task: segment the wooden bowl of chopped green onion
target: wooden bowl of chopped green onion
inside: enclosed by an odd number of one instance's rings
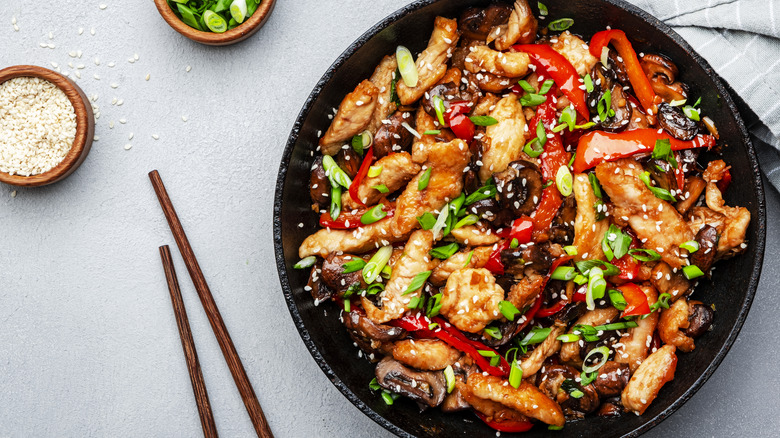
[[[0,159],[0,182],[18,186],[42,186],[61,181],[72,173],[82,164],[89,152],[94,138],[95,122],[91,103],[81,88],[65,76],[45,68],[28,65],[19,65],[0,70]]]
[[[220,46],[233,44],[244,40],[252,35],[264,25],[271,13],[275,4],[275,0],[154,0],[159,12],[166,22],[176,31],[194,41],[207,45]]]

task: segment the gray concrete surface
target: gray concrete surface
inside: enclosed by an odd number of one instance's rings
[[[373,23],[405,4],[406,0],[366,1],[281,0],[267,25],[247,42],[227,48],[210,48],[193,43],[175,33],[160,19],[152,1],[62,0],[56,2],[0,1],[0,67],[18,64],[59,65],[63,71],[82,71],[78,82],[87,94],[97,94],[101,115],[96,127],[99,138],[85,164],[66,181],[43,189],[0,189],[0,437],[199,437],[200,426],[156,246],[173,242],[146,176],[151,169],[160,169],[275,434],[279,437],[390,435],[347,402],[322,374],[300,341],[285,305],[274,266],[271,233],[272,200],[277,169],[287,135],[308,93],[338,54]],[[690,402],[647,436],[773,436],[780,427],[777,414],[780,332],[777,328],[778,282],[780,197],[769,189],[768,204],[770,209],[766,266],[756,301],[737,343],[715,375]],[[174,255],[218,430],[225,437],[252,436],[250,423],[179,255]],[[113,97],[125,100],[122,106],[110,105]],[[67,53],[81,50],[82,58],[71,58]],[[41,48],[39,43],[54,44],[55,49]],[[15,15],[20,32],[10,23]],[[137,52],[139,61],[128,62]]]

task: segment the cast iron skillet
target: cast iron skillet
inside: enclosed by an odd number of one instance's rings
[[[399,43],[418,53],[426,46],[436,15],[456,17],[468,6],[488,4],[483,0],[420,0],[394,13],[367,31],[340,56],[319,82],[306,102],[293,128],[282,159],[277,183],[274,212],[274,239],[277,265],[283,291],[296,327],[315,360],[335,386],[357,407],[380,425],[401,436],[496,436],[471,413],[444,414],[438,408],[421,413],[413,402],[403,399],[388,407],[378,395],[370,392],[368,385],[375,367],[357,356],[357,350],[339,322],[337,305],[329,303],[315,307],[309,293],[303,290],[309,273],[291,269],[298,259],[298,247],[306,236],[316,230],[317,217],[310,209],[308,182],[319,130],[326,130],[330,122],[327,116],[360,81],[368,77],[384,55],[393,53]],[[710,66],[671,28],[639,9],[619,0],[545,0],[551,19],[571,17],[575,20],[571,31],[588,38],[608,25],[626,31],[638,52],[659,52],[671,57],[681,71],[680,79],[691,87],[691,96],[702,96],[702,106],[719,127],[725,160],[732,166],[733,182],[725,197],[729,205],[741,205],[751,210],[752,222],[748,232],[748,248],[745,254],[717,265],[712,283],[700,284],[694,296],[715,304],[717,311],[713,330],[697,340],[695,353],[681,353],[674,381],[666,385],[643,416],[627,415],[617,419],[592,418],[567,425],[560,436],[636,436],[648,430],[673,413],[699,389],[721,362],[735,340],[747,315],[757,287],[763,257],[765,236],[765,210],[763,189],[757,160],[745,128],[731,98]],[[549,433],[545,427],[537,426],[523,437],[541,437]]]

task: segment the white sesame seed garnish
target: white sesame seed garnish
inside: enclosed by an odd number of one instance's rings
[[[90,34],[94,36],[96,33],[96,32],[95,28],[91,28],[90,33]]]
[[[156,140],[160,139],[159,138],[159,135],[155,134],[152,134],[152,138]]]
[[[150,76],[152,75],[148,74],[147,74],[145,78],[146,81],[149,81],[150,80]]]
[[[115,89],[119,87],[119,85],[115,83],[113,83],[109,86],[111,86],[111,88]]]
[[[186,72],[190,72],[192,68],[190,65],[187,65],[185,69]]]
[[[114,127],[114,121],[109,121],[109,129],[113,129]]]
[[[131,132],[128,136],[128,140],[132,140],[134,136],[135,135]]]
[[[124,147],[125,150],[130,150],[132,147],[132,145],[130,144],[126,144]]]
[[[121,106],[124,102],[123,99],[119,99],[116,104],[117,106]]]
[[[96,80],[100,80],[100,76],[96,74],[94,74],[94,79]]]
[[[107,7],[107,5],[105,4],[100,4],[99,7],[101,10],[105,10]]]
[[[133,56],[134,60],[138,61],[140,59],[138,54],[136,52]]]
[[[126,119],[122,118],[123,119],[119,119],[119,121],[121,124],[125,124],[127,123]]]
[[[187,122],[188,120],[187,116],[182,115],[182,117],[181,118],[183,122]]]
[[[84,31],[83,27],[80,27],[78,30],[78,35],[82,35]]]
[[[108,67],[112,68],[116,65],[115,62],[110,62],[108,65]]]

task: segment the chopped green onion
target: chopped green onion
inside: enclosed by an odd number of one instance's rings
[[[200,26],[198,17],[196,17],[197,12],[192,9],[184,4],[180,3],[177,3],[177,8],[181,16],[182,21],[186,24],[198,30],[203,31],[204,29]]]
[[[672,167],[677,168],[678,164],[676,160],[675,156],[671,149],[671,144],[669,139],[660,139],[656,141],[651,157],[653,158],[667,161]]]
[[[567,343],[576,342],[580,340],[580,336],[573,334],[562,334],[555,339],[565,343]]]
[[[640,174],[639,178],[646,186],[657,198],[671,202],[676,202],[676,197],[672,196],[669,190],[653,186],[649,175],[651,174],[646,171]]]
[[[624,322],[619,322],[606,324],[593,327],[596,331],[601,331],[624,330],[630,328],[638,327],[638,323],[635,321],[622,321]]]
[[[513,360],[511,364],[509,378],[509,383],[513,388],[517,389],[521,383],[523,374],[523,370],[519,365],[517,360]]]
[[[704,273],[698,266],[694,265],[691,265],[683,267],[683,273],[687,279],[691,280],[705,275]]]
[[[564,123],[560,123],[562,124],[556,126],[552,128],[552,132],[557,133],[558,133],[566,129],[568,125]]]
[[[431,230],[436,223],[436,218],[429,212],[427,212],[422,215],[416,218],[420,224],[422,229],[427,230]]]
[[[335,220],[339,217],[341,210],[342,202],[341,200],[342,190],[341,186],[337,185],[332,185],[331,190],[331,195],[329,212],[331,219]]]
[[[517,238],[512,238],[512,239],[510,243],[510,248],[514,249],[518,247],[519,246],[519,242]]]
[[[683,113],[690,119],[696,121],[700,121],[700,111],[694,107],[692,106],[684,106],[682,109]]]
[[[352,147],[358,154],[363,155],[365,149],[369,147],[373,144],[373,137],[370,131],[366,130],[352,138],[351,145]]]
[[[567,166],[560,166],[556,174],[556,185],[560,193],[565,197],[567,197],[572,194],[573,186],[573,177]]]
[[[386,405],[393,405],[395,399],[394,395],[387,391],[383,391],[381,395]]]
[[[570,18],[564,18],[549,22],[548,29],[552,31],[564,31],[570,28],[574,24],[574,20]]]
[[[314,256],[307,256],[302,259],[296,263],[293,267],[295,269],[304,269],[310,267],[314,265],[316,261],[316,257]]]
[[[578,274],[577,274],[573,280],[575,284],[580,285],[580,286],[588,282],[588,278],[585,276]]]
[[[431,99],[432,107],[433,105],[438,120],[441,126],[447,126],[444,120],[444,115],[446,111],[443,101],[440,96],[436,95]]]
[[[570,379],[566,379],[561,383],[560,388],[570,395],[572,397],[576,399],[583,398],[584,394],[579,388],[575,380]]]
[[[521,97],[520,102],[522,106],[527,107],[533,106],[537,106],[543,103],[547,100],[546,96],[539,94],[532,93],[528,93]]]
[[[543,16],[549,15],[548,14],[548,9],[545,4],[544,4],[541,2],[537,2],[538,7],[540,15]]]
[[[597,105],[598,116],[600,121],[606,121],[610,117],[609,112],[611,109],[611,94],[610,90],[605,90]]]
[[[520,312],[512,303],[508,301],[503,300],[499,302],[499,309],[502,314],[507,320],[512,321],[515,319]]]
[[[497,124],[498,120],[490,116],[472,116],[468,118],[477,126],[491,126]]]
[[[594,122],[587,122],[587,123],[580,125],[575,125],[574,128],[577,129],[588,129],[596,125],[596,123]]]
[[[349,189],[352,182],[346,172],[339,167],[331,156],[327,155],[323,155],[323,167],[325,171],[328,178],[337,184],[345,188]]]
[[[523,90],[530,94],[534,94],[536,93],[536,89],[532,86],[525,80],[521,80],[517,82]]]
[[[594,267],[603,267],[603,276],[611,276],[616,275],[620,273],[620,269],[616,267],[616,266],[598,259],[591,260],[586,260],[575,262],[575,264],[580,272],[584,275],[589,275],[590,270]]]
[[[545,340],[550,333],[551,332],[551,328],[534,327],[520,342],[520,345],[530,345],[540,343]]]
[[[440,325],[437,323],[430,323],[428,326],[428,330],[435,330]]]
[[[685,249],[690,253],[694,253],[700,249],[700,246],[698,242],[694,240],[690,241],[688,241],[680,245],[680,248]]]
[[[415,296],[410,299],[410,300],[407,306],[407,308],[411,309],[415,309],[419,307],[421,307],[419,306],[425,302],[421,301],[421,297],[419,296]]]
[[[679,100],[673,100],[670,102],[669,103],[670,106],[675,107],[681,106],[685,104],[687,100],[686,99],[683,99]]]
[[[431,165],[429,166],[422,175],[418,181],[418,191],[420,191],[424,190],[428,186],[432,169]]]
[[[406,290],[402,295],[407,295],[416,291],[422,288],[430,275],[431,275],[431,270],[427,271],[421,272],[415,275]]]
[[[239,24],[243,23],[246,18],[247,14],[247,5],[246,0],[233,0],[230,6],[230,13],[234,21]]]
[[[347,299],[357,292],[361,289],[361,285],[359,281],[355,282],[350,285],[342,296],[343,299]]]
[[[563,249],[566,253],[567,255],[572,256],[576,256],[578,253],[576,246],[570,245],[566,245],[568,246],[564,246]]]
[[[523,150],[529,157],[534,158],[538,157],[544,151],[543,147],[539,145],[539,141],[538,138],[534,138],[534,139],[530,141],[524,146]]]
[[[467,259],[464,265],[464,268],[468,267],[470,265],[474,251],[475,250],[471,250],[468,255]]]
[[[598,299],[603,298],[607,286],[606,281],[603,276],[603,273],[601,269],[597,267],[593,267],[590,271],[590,275],[586,295],[587,310],[595,310],[595,300]]]
[[[203,12],[203,20],[206,25],[212,32],[217,33],[223,33],[228,30],[228,24],[223,17],[219,14],[211,10],[207,10]]]
[[[402,79],[405,85],[410,88],[416,87],[418,82],[418,71],[412,53],[405,47],[399,45],[396,50],[396,56],[398,68],[401,74]]]
[[[378,185],[377,185],[370,187],[378,191],[383,194],[385,194],[389,193],[389,190],[386,185],[382,184]]]
[[[387,264],[393,251],[392,246],[388,245],[389,246],[384,246],[378,250],[364,267],[362,271],[363,278],[367,284],[373,283]]]
[[[583,362],[582,368],[583,372],[588,373],[596,372],[599,369],[607,362],[610,352],[609,348],[606,346],[601,346],[591,350],[586,356]],[[599,355],[603,356],[593,365],[586,365],[592,357]]]
[[[460,220],[454,225],[453,229],[457,229],[462,227],[465,226],[472,225],[478,222],[479,221],[479,217],[475,215],[472,214],[465,217]]]
[[[355,272],[361,270],[365,267],[366,263],[364,259],[358,258],[354,258],[347,262],[342,265],[343,269],[342,273],[348,273]]]
[[[697,107],[701,102],[702,98],[700,96],[695,103],[694,102],[693,107]]]
[[[583,337],[586,342],[595,342],[599,340],[599,336],[598,332],[594,327],[589,325],[577,324],[572,329],[574,334],[579,334]]]
[[[451,243],[446,245],[434,248],[429,251],[429,254],[433,257],[444,260],[450,257],[454,254],[459,250],[459,245],[456,243]]]
[[[379,165],[381,166],[370,166],[367,174],[369,178],[370,177],[375,177],[379,176],[382,172],[383,168],[383,166]]]
[[[344,311],[347,313],[350,313],[351,311],[351,304],[350,299],[344,299],[343,303],[344,307]]]
[[[469,205],[482,200],[495,197],[497,190],[496,186],[492,177],[486,181],[485,184],[467,197],[466,198],[464,204]]]
[[[374,223],[386,217],[388,213],[383,210],[384,206],[381,203],[373,207],[368,210],[362,215],[360,220],[362,224],[366,225]]]
[[[498,355],[495,351],[489,350],[477,350],[480,355],[484,357],[489,358],[498,357]]]
[[[435,240],[444,236],[443,232],[441,237],[439,234],[446,226],[449,213],[449,209],[446,204],[440,211],[437,219],[434,225],[431,229]]]
[[[660,309],[669,309],[669,300],[671,299],[671,295],[668,293],[663,293],[658,296],[656,303],[652,304],[650,307],[650,312],[658,311]]]
[[[424,132],[423,131],[423,135],[437,135],[441,134],[441,130],[428,130]]]
[[[614,224],[611,224],[602,241],[602,249],[610,262],[613,258],[618,259],[622,258],[627,253],[632,242],[632,238],[628,235],[622,232],[622,230]]]
[[[484,329],[484,333],[496,339],[502,339],[502,335],[501,330],[497,327],[487,327]]]
[[[611,303],[616,309],[621,311],[625,309],[627,305],[627,303],[624,298],[621,291],[614,289],[610,289],[608,292]]]
[[[573,280],[576,275],[575,268],[570,266],[560,266],[555,269],[555,271],[551,274],[550,278],[554,280],[565,281]]]
[[[596,372],[587,373],[583,371],[580,376],[581,378],[580,385],[584,386],[583,387],[588,385],[594,381],[595,381],[598,376],[598,373]]]
[[[548,426],[548,430],[558,431],[563,429],[564,427],[565,426],[549,425]]]
[[[442,305],[441,301],[442,299],[442,293],[437,293],[431,297],[428,301],[426,308],[426,315],[429,319],[434,317],[438,315],[441,309]]]
[[[551,89],[555,82],[551,79],[549,79],[544,81],[540,88],[539,93],[541,95],[545,95]]]
[[[576,111],[573,106],[570,105],[563,109],[559,118],[559,122],[564,124],[568,126],[570,131],[574,129],[576,121],[577,115]]]
[[[594,88],[594,86],[591,75],[590,74],[586,74],[583,79],[583,81],[586,87],[586,91],[589,93],[593,92]]]
[[[377,378],[373,378],[369,384],[369,388],[372,390],[376,391],[381,389],[381,387],[378,383]]]
[[[601,199],[604,197],[603,196],[600,184],[595,174],[596,173],[592,173],[588,174],[589,181],[593,190],[594,194],[597,198]]]
[[[630,249],[629,254],[634,258],[639,261],[646,262],[652,261],[656,261],[661,259],[661,255],[657,252],[651,249],[638,248],[636,249]],[[640,255],[643,253],[648,255]]]
[[[444,374],[445,379],[447,387],[447,393],[451,393],[454,390],[456,382],[454,371],[451,365],[448,365],[444,370],[443,374]]]
[[[384,284],[380,283],[374,283],[370,285],[369,285],[366,291],[366,294],[372,296],[384,290],[385,288]]]

